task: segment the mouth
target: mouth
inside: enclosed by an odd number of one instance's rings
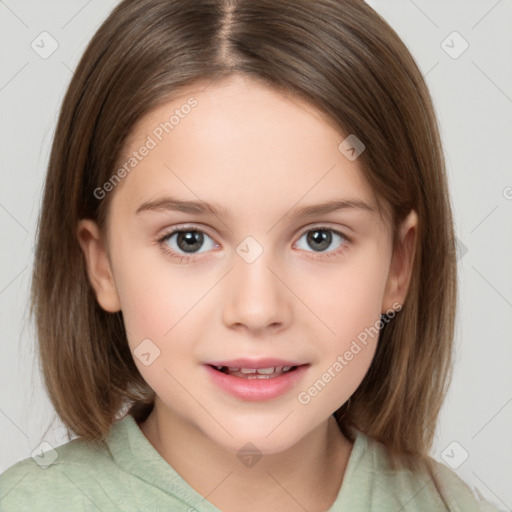
[[[287,373],[295,371],[298,367],[297,365],[277,366],[272,366],[264,368],[255,368],[233,367],[218,365],[215,366],[209,365],[215,370],[224,374],[245,379],[270,379],[275,378]]]
[[[305,364],[294,361],[287,361],[272,359],[248,360],[241,360],[211,362],[203,365],[212,384],[222,391],[238,399],[246,401],[264,401],[274,399],[291,391],[304,379],[310,364]]]

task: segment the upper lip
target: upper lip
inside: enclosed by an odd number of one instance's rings
[[[272,358],[248,359],[250,358],[238,358],[240,359],[216,361],[204,363],[213,366],[222,366],[234,368],[240,368],[255,369],[277,367],[300,366],[307,363],[302,363],[295,361]]]

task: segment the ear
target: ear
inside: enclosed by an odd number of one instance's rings
[[[415,211],[411,210],[399,227],[397,244],[394,248],[384,295],[381,314],[392,309],[396,309],[396,303],[403,304],[407,295],[411,278],[415,253],[417,234],[418,215]]]
[[[101,307],[106,311],[114,313],[121,310],[118,294],[106,249],[97,225],[93,220],[85,219],[78,222],[77,234],[79,242],[85,258],[89,280],[95,292],[97,300]]]

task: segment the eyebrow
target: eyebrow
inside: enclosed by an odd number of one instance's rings
[[[300,217],[306,217],[330,213],[337,211],[350,209],[371,211],[372,212],[376,211],[375,207],[359,199],[342,199],[338,200],[332,200],[320,204],[308,206],[296,210],[292,213]]]
[[[220,206],[200,201],[184,201],[169,197],[165,197],[157,200],[145,202],[137,208],[136,213],[137,214],[148,211],[177,211],[192,214],[209,214],[217,216],[230,216],[230,211]]]
[[[208,214],[220,217],[229,217],[232,213],[227,209],[218,205],[208,203],[201,201],[184,201],[169,197],[163,198],[145,202],[137,208],[136,214],[149,211],[159,212],[162,211],[177,211],[191,214],[208,215]],[[369,204],[359,199],[342,199],[338,200],[333,200],[318,204],[307,206],[294,210],[292,209],[285,214],[286,217],[293,215],[300,217],[308,217],[331,213],[337,211],[351,209],[375,212],[376,208]]]

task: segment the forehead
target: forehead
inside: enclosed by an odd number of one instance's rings
[[[254,212],[282,205],[282,209],[294,203],[338,198],[364,199],[374,205],[374,195],[362,172],[359,162],[349,160],[339,148],[340,144],[346,137],[327,117],[305,102],[247,78],[232,77],[219,83],[194,85],[155,109],[140,120],[134,128],[116,166],[128,169],[126,176],[116,188],[114,198],[118,195],[133,204],[153,199],[164,191],[176,196],[241,206]]]

